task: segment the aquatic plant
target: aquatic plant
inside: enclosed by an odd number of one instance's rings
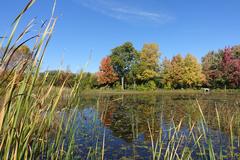
[[[67,118],[59,114],[59,109],[57,109],[64,90],[64,84],[55,92],[53,85],[58,75],[52,78],[50,85],[45,85],[48,73],[45,74],[43,79],[39,79],[39,74],[42,62],[48,45],[52,37],[54,29],[57,19],[54,15],[56,1],[54,2],[51,16],[50,16],[49,20],[44,22],[36,35],[27,38],[27,34],[34,25],[35,19],[30,21],[19,35],[16,35],[18,28],[22,18],[35,2],[35,0],[31,0],[16,18],[12,24],[13,28],[10,34],[7,38],[3,37],[0,44],[3,52],[1,56],[1,74],[0,85],[2,104],[1,102],[0,123],[0,156],[2,160],[13,159],[71,159],[72,153],[72,147],[74,143],[74,127],[70,125],[75,118],[74,113]],[[6,66],[18,49],[25,45],[27,42],[32,44],[31,54],[32,56],[31,60],[20,62],[10,69]],[[67,110],[66,106],[71,106],[78,102],[74,97],[76,96],[78,91],[79,81],[77,81],[69,94],[68,102],[66,104],[64,110]],[[82,74],[80,74],[76,79],[80,79]],[[67,122],[63,127],[63,121],[68,121]],[[64,137],[68,134],[68,138]]]
[[[48,71],[44,74],[43,78],[39,76],[41,67],[47,47],[52,37],[54,28],[57,20],[54,13],[56,1],[53,6],[53,11],[49,20],[42,24],[37,35],[26,38],[27,34],[34,25],[34,19],[30,21],[19,35],[16,35],[19,23],[23,17],[35,1],[31,0],[16,18],[13,22],[13,28],[8,38],[2,37],[0,44],[1,52],[0,69],[0,98],[2,99],[0,111],[0,159],[6,160],[11,159],[81,159],[84,157],[77,157],[78,152],[82,147],[75,143],[77,134],[82,134],[83,131],[78,128],[80,114],[77,108],[81,102],[80,96],[82,72],[76,75],[74,84],[71,89],[65,90],[65,80],[59,88],[55,88],[54,84],[60,73],[51,78],[50,82],[46,82],[48,78]],[[144,127],[148,129],[144,136],[150,139],[150,143],[145,144],[145,148],[151,152],[150,157],[153,159],[193,159],[197,157],[204,159],[221,159],[230,158],[235,159],[239,158],[240,139],[239,128],[239,119],[238,115],[232,115],[226,129],[230,132],[229,144],[226,148],[220,138],[219,150],[216,150],[215,144],[210,132],[208,120],[201,105],[196,101],[195,106],[199,114],[198,121],[189,118],[189,124],[188,129],[184,134],[181,130],[184,119],[179,117],[177,123],[174,116],[171,117],[171,124],[168,128],[164,128],[156,117],[162,115],[154,109],[156,98],[152,99],[153,103],[150,103],[148,107],[140,103],[138,106],[148,119],[144,122],[139,122],[139,117],[133,107],[133,103],[129,105],[124,103],[124,97],[122,94],[120,98],[114,99],[109,98],[104,100],[103,107],[101,105],[101,96],[96,102],[96,113],[91,120],[91,130],[93,135],[91,140],[95,143],[88,148],[85,159],[107,159],[106,153],[107,151],[106,144],[108,137],[107,133],[109,128],[113,130],[117,128],[127,134],[123,139],[130,142],[133,142],[138,139]],[[6,67],[13,56],[19,48],[31,42],[33,47],[30,49],[32,56],[31,60],[23,61],[10,68]],[[125,112],[119,116],[115,116],[112,126],[106,123],[103,130],[98,129],[107,121],[107,116],[114,110],[124,110]],[[216,107],[216,117],[219,131],[223,130],[221,123],[226,123],[221,120],[224,115],[220,115],[219,111]],[[119,104],[120,107],[111,107],[115,103]],[[127,124],[128,130],[126,130],[121,127]],[[142,101],[146,100],[149,96],[145,96]],[[117,136],[119,132],[115,131]]]

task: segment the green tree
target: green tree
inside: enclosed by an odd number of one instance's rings
[[[92,89],[96,87],[97,87],[98,83],[97,78],[98,78],[96,74],[87,72],[83,72],[82,74],[81,72],[82,76],[80,83],[80,88],[83,89]]]
[[[121,80],[122,88],[124,91],[124,80],[130,71],[133,63],[132,63],[136,56],[137,51],[136,50],[133,46],[133,44],[129,42],[124,43],[124,44],[113,49],[112,50],[112,54],[111,52],[110,59],[111,57],[113,67],[115,71],[118,75]]]
[[[142,80],[142,81],[146,82],[152,79],[153,79],[158,76],[159,68],[159,55],[160,57],[159,47],[158,45],[154,43],[149,43],[151,44],[144,44],[144,45],[140,54],[140,60],[139,69],[140,71],[138,75],[137,74],[138,79]]]
[[[139,69],[140,57],[140,53],[138,52],[136,52],[136,55],[135,55],[131,65],[131,69],[128,74],[127,77],[127,81],[129,84],[133,84],[133,88],[136,89],[137,81],[137,75],[138,75],[140,71]]]
[[[42,80],[47,72],[48,74],[48,75],[46,79],[46,85],[50,85],[53,81],[54,79],[54,84],[52,85],[59,87],[63,85],[64,83],[64,86],[70,88],[74,86],[76,74],[75,74],[70,71],[60,70],[62,71],[54,70],[50,70],[52,71],[48,71],[40,73],[40,79]]]

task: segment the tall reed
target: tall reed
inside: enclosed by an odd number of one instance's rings
[[[80,103],[79,93],[81,92],[80,84],[83,73],[79,73],[76,77],[75,83],[73,87],[68,93],[69,94],[63,107],[59,108],[62,99],[65,95],[64,82],[60,88],[55,89],[54,84],[60,74],[60,72],[47,83],[48,73],[46,73],[41,79],[39,74],[45,53],[52,37],[57,19],[54,15],[56,1],[53,5],[53,10],[49,19],[42,25],[37,34],[30,37],[27,36],[34,24],[35,19],[31,20],[22,31],[19,35],[16,34],[22,18],[34,4],[36,0],[30,0],[13,22],[10,35],[1,37],[0,48],[3,52],[0,61],[0,98],[4,100],[0,105],[0,159],[6,160],[11,159],[71,159],[75,158],[75,134],[77,129],[75,124],[77,117],[77,112],[75,107]],[[150,146],[151,158],[155,160],[166,159],[194,159],[194,152],[198,151],[198,157],[202,159],[224,159],[225,157],[235,159],[240,156],[235,154],[234,138],[233,129],[233,117],[231,120],[229,128],[230,136],[230,155],[224,155],[222,146],[221,146],[219,154],[214,147],[213,141],[209,134],[208,124],[200,104],[196,101],[197,108],[201,116],[199,123],[193,123],[189,122],[189,130],[187,134],[181,134],[182,120],[175,124],[172,117],[172,124],[166,132],[161,126],[156,134],[155,122],[153,117],[146,122],[150,137]],[[90,148],[86,158],[89,159],[105,159],[107,134],[106,127],[104,129],[102,137],[97,135],[96,146]],[[33,46],[31,50],[32,58],[21,62],[15,66],[9,69],[8,66],[12,58],[19,48],[28,43],[32,43]],[[139,118],[135,116],[133,110],[131,110],[131,127],[133,139],[137,139],[139,132],[138,123],[132,124]],[[219,130],[221,130],[220,114],[216,108],[216,114]],[[101,119],[103,120],[109,107],[105,106]],[[92,121],[96,121],[99,115],[95,115]],[[97,126],[93,126],[93,131],[97,132]],[[97,105],[97,113],[99,110],[99,99]],[[220,146],[222,144],[221,135],[219,135],[220,139]],[[239,136],[238,138],[238,148],[239,146]],[[152,110],[153,114],[156,111]]]
[[[13,22],[12,30],[8,38],[2,38],[0,45],[0,47],[3,51],[0,62],[1,75],[0,84],[1,98],[3,98],[3,103],[0,104],[0,159],[6,160],[11,159],[71,159],[73,155],[74,145],[74,128],[72,125],[76,115],[73,111],[72,115],[67,118],[59,114],[64,111],[62,111],[57,108],[64,91],[64,82],[57,92],[53,89],[54,82],[59,77],[56,75],[51,81],[50,85],[45,84],[49,74],[47,72],[43,78],[40,78],[39,74],[46,50],[50,41],[51,40],[57,19],[54,15],[56,1],[54,2],[52,12],[50,18],[42,25],[37,34],[28,38],[27,33],[30,33],[36,19],[30,21],[19,35],[16,34],[19,28],[18,27],[21,22],[22,17],[26,14],[35,2],[35,0],[30,0]],[[32,58],[22,62],[13,67],[8,68],[9,63],[14,55],[20,47],[27,43],[33,44],[31,51]],[[77,95],[79,91],[79,85],[81,77],[80,73],[75,84],[71,91],[71,98],[69,98],[64,110],[70,110],[69,106],[76,106],[77,100]]]

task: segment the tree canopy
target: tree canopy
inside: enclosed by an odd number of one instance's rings
[[[98,72],[97,73],[98,80],[99,84],[104,85],[110,85],[117,81],[119,79],[117,74],[114,70],[111,62],[111,58],[110,57],[106,57],[102,59],[101,64],[99,68],[100,71]]]
[[[33,58],[32,55],[31,51],[29,47],[25,45],[23,45],[19,47],[18,48],[14,47],[8,53],[5,57],[7,57],[5,61],[1,63],[1,68],[6,70],[10,70],[12,69],[19,64],[25,65],[30,62],[31,62]],[[2,57],[4,53],[5,48],[0,48],[0,57]]]
[[[124,83],[124,79],[130,71],[131,69],[132,63],[134,60],[136,56],[137,51],[136,50],[133,46],[133,44],[129,42],[124,43],[124,44],[113,49],[112,50],[112,54],[111,52],[110,59],[111,57],[113,67],[115,71],[118,75],[121,80],[122,84],[122,88],[123,90]]]
[[[164,59],[163,64],[163,68],[161,74],[163,86],[166,88],[189,88],[201,86],[201,85],[204,80],[204,76],[202,73],[201,65],[197,62],[197,60],[193,55],[189,54],[188,53],[184,59],[180,54],[178,54],[171,59],[173,60],[169,60],[166,58]]]
[[[177,54],[170,59],[166,58],[160,61],[161,54],[158,45],[154,43],[145,44],[139,52],[134,47],[132,43],[127,42],[113,49],[109,55],[103,58],[99,67],[99,71],[96,73],[82,73],[81,88],[86,89],[99,88],[107,86],[110,88],[117,88],[124,87],[128,89],[141,90],[154,90],[158,88],[172,89],[193,88],[207,87],[212,88],[240,88],[240,60],[239,56],[240,50],[240,45],[208,52],[202,59],[202,64],[199,63],[196,57],[189,53],[184,56]],[[47,81],[58,74],[59,74],[58,79],[54,85],[59,86],[65,81],[65,86],[70,87],[74,85],[78,73],[73,73],[69,71],[60,71],[62,72],[53,71],[49,73]],[[24,60],[25,53],[31,52],[26,48],[20,48],[19,53]],[[120,86],[119,79],[122,84]]]
[[[223,50],[219,50],[218,52],[210,52],[205,56],[202,59],[203,72],[206,77],[206,85],[213,88],[224,88],[222,87],[231,88],[239,88],[240,86],[240,78],[239,80],[240,74],[240,59],[239,57],[240,45],[232,47],[228,47]]]
[[[137,75],[138,79],[142,80],[143,81],[147,81],[152,79],[158,76],[159,68],[159,55],[160,57],[159,47],[157,44],[153,43],[149,44],[144,44],[144,45],[141,52],[140,51],[139,67],[139,71]]]

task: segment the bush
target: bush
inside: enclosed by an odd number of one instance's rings
[[[138,85],[136,88],[136,90],[141,91],[145,91],[156,90],[157,88],[156,83],[155,82],[151,80],[151,81],[148,82],[144,84]]]
[[[148,90],[146,86],[142,84],[141,85],[137,85],[136,88],[137,91],[144,91]]]
[[[163,88],[166,89],[172,89],[172,87],[171,83],[167,83],[163,85]]]
[[[146,85],[146,87],[150,90],[156,90],[157,88],[157,87],[155,82],[151,80],[152,81],[149,81]]]
[[[113,87],[114,89],[118,90],[122,90],[122,87],[119,81],[115,82],[115,83]]]

